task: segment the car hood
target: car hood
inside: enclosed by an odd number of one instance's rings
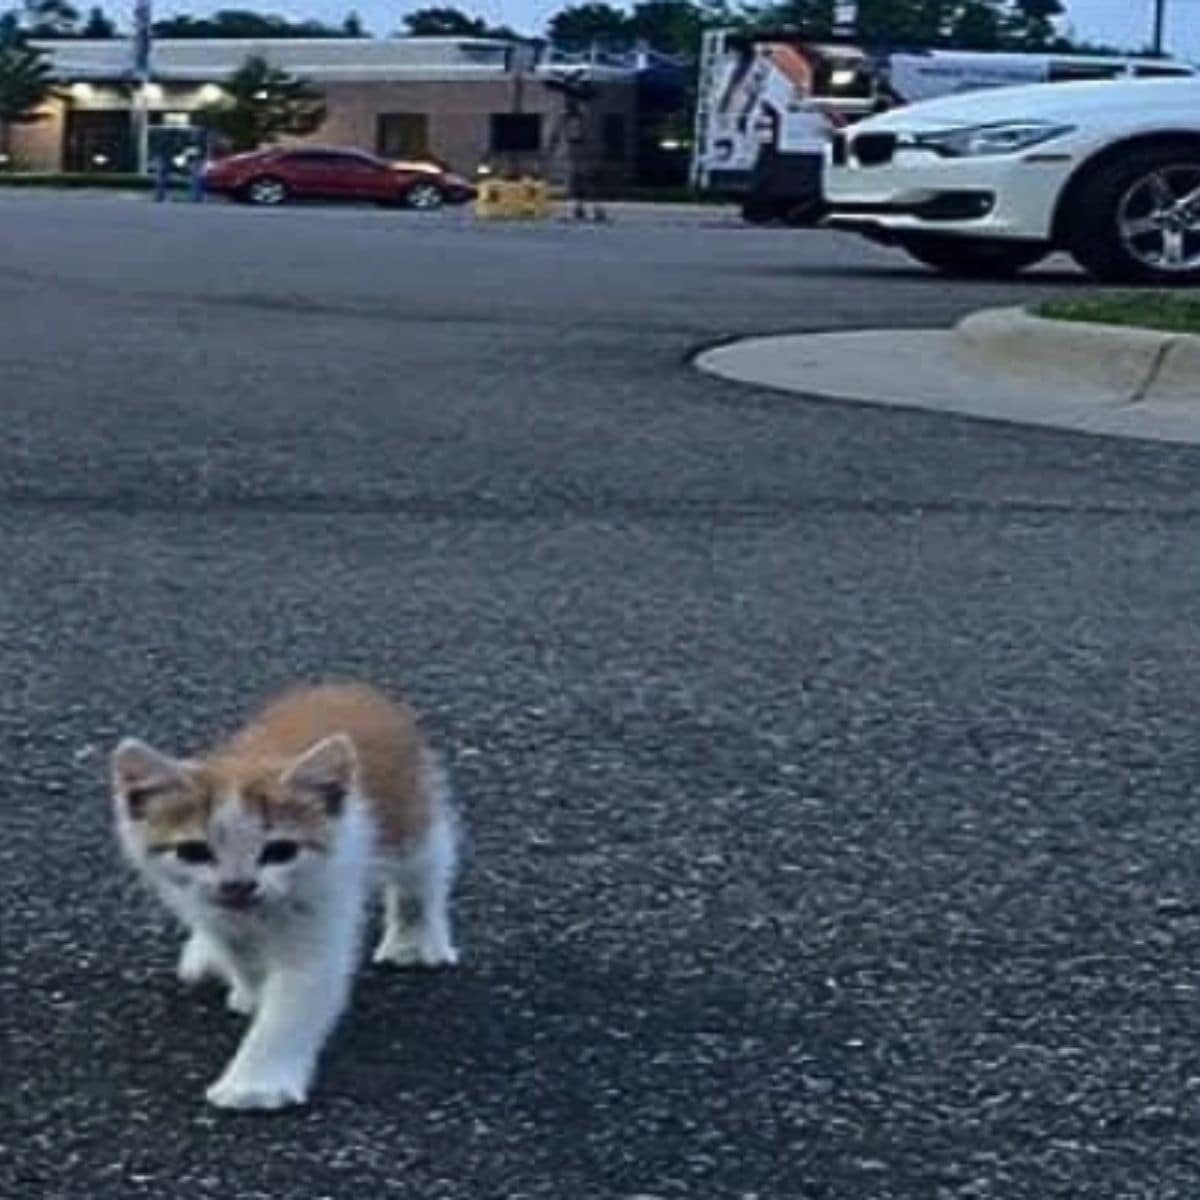
[[[1200,77],[1163,80],[1155,79],[1043,84],[1023,87],[1004,87],[939,98],[896,109],[860,123],[855,129],[878,131],[929,130],[1034,119],[1073,124],[1089,119],[1128,116],[1132,125],[1160,115],[1165,119],[1190,118],[1200,132]]]

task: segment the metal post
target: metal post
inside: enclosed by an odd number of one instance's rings
[[[149,151],[149,111],[147,86],[143,81],[136,85],[133,111],[136,165],[137,174],[146,175],[150,172]]]
[[[1160,57],[1164,55],[1165,31],[1166,0],[1154,0],[1155,4],[1154,15],[1154,28],[1152,44],[1153,55]]]
[[[134,17],[133,68],[136,90],[132,112],[134,132],[137,172],[145,176],[149,170],[149,105],[148,86],[151,78],[152,22],[151,0],[135,0]]]

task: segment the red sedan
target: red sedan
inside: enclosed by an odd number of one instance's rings
[[[431,210],[446,204],[467,203],[476,193],[471,183],[431,163],[391,162],[355,149],[292,147],[273,147],[216,160],[207,165],[204,175],[205,190],[256,205],[276,206],[292,199],[346,200]]]

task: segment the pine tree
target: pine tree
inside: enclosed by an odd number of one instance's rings
[[[14,126],[42,119],[41,109],[55,94],[51,66],[46,55],[40,50],[30,45],[14,23],[6,23],[0,34],[0,158],[6,167],[11,161],[11,135]]]

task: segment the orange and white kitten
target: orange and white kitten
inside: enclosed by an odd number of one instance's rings
[[[412,711],[364,685],[324,685],[292,691],[269,706],[228,743],[199,758],[176,759],[133,739],[122,740],[112,758],[117,833],[128,860],[189,930],[177,972],[189,984],[214,975],[229,986],[229,1007],[253,1018],[238,1051],[206,1096],[212,1104],[228,1109],[272,1109],[305,1102],[322,1047],[348,1002],[371,886],[382,889],[385,927],[374,960],[401,965],[450,966],[458,960],[449,929],[448,900],[456,863],[456,827],[443,774],[421,739]]]

